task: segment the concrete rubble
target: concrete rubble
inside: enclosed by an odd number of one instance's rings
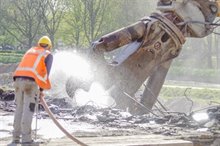
[[[93,103],[89,103],[83,106],[74,106],[65,98],[54,98],[47,96],[45,98],[51,111],[53,112],[57,119],[67,121],[71,124],[78,123],[87,123],[102,130],[96,130],[88,132],[83,128],[79,131],[75,132],[76,136],[82,137],[87,136],[118,136],[147,135],[151,134],[162,135],[172,137],[175,139],[180,139],[184,140],[191,141],[196,144],[203,146],[209,145],[218,146],[213,143],[217,143],[219,144],[217,140],[220,136],[220,106],[215,106],[207,108],[203,112],[207,113],[209,118],[205,120],[199,121],[195,121],[193,118],[194,112],[188,115],[184,113],[174,112],[164,112],[164,115],[155,116],[150,114],[142,115],[131,115],[130,113],[114,108],[101,108]],[[15,109],[14,96],[13,91],[8,91],[0,90],[0,110],[6,112],[13,113]],[[41,105],[39,105],[40,113],[38,115],[38,119],[47,119],[49,118],[47,114]]]

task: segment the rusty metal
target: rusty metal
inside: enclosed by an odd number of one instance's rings
[[[93,46],[94,51],[103,52],[101,51],[106,52],[111,51],[122,46],[127,44],[135,40],[137,40],[141,38],[144,34],[145,30],[145,23],[143,20],[125,28],[123,28],[121,29],[106,35],[102,36],[98,41],[94,42],[95,46],[94,48]]]
[[[213,23],[214,20],[217,16],[219,10],[218,5],[215,1],[205,0],[180,0],[176,1],[172,0],[159,0],[157,6],[160,13],[153,13],[148,17],[144,17],[139,21],[127,27],[117,30],[102,37],[93,43],[90,52],[90,61],[94,63],[93,66],[95,75],[94,80],[99,81],[108,89],[114,86],[110,93],[115,100],[119,108],[127,109],[129,106],[129,111],[135,114],[144,113],[141,107],[135,106],[132,100],[127,99],[123,92],[127,93],[132,97],[147,79],[147,84],[140,102],[150,110],[155,103],[162,87],[167,73],[174,58],[175,58],[180,54],[182,47],[186,40],[186,37],[194,37],[199,38],[204,37],[212,33],[214,28]],[[122,52],[116,55],[115,59],[112,60],[112,63],[108,63],[105,59],[104,54],[120,48],[127,45]]]

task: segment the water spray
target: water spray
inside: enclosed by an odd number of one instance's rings
[[[91,62],[88,62],[88,58],[84,57],[84,55],[78,53],[73,51],[57,51],[54,55],[54,60],[53,65],[51,71],[51,77],[50,75],[52,85],[51,96],[60,97],[64,97],[68,94],[69,97],[74,99],[75,100],[76,100],[77,105],[81,106],[86,104],[91,101],[97,105],[101,107],[107,107],[111,105],[113,105],[113,100],[108,93],[103,87],[100,83],[93,81],[93,72],[91,64]],[[70,92],[72,93],[66,93],[68,92],[68,87],[70,87]]]
[[[48,107],[48,106],[44,98],[44,97],[41,96],[40,99],[43,106],[45,110],[49,115],[50,117],[59,129],[69,138],[81,146],[86,146],[88,145],[84,143],[72,135],[65,129],[63,127],[56,119]]]

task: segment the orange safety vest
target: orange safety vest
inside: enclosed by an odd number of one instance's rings
[[[17,68],[14,73],[14,77],[19,76],[31,77],[31,78],[35,79],[35,81],[40,88],[45,89],[50,89],[51,87],[50,81],[49,80],[45,63],[45,59],[50,53],[50,51],[43,49],[45,48],[37,47],[33,47],[26,52]]]

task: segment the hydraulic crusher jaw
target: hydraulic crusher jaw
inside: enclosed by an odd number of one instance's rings
[[[182,23],[177,24],[175,25],[184,26],[187,30],[183,32],[186,37],[204,37],[211,33],[213,29],[212,28],[210,24],[212,24],[216,17],[220,14],[219,7],[220,1],[218,0],[217,1],[213,0],[161,0],[158,2],[157,9],[159,10],[163,13],[167,13],[171,12],[182,20]]]
[[[212,33],[215,27],[213,23],[217,16],[219,16],[219,6],[217,1],[201,0],[160,0],[157,5],[157,9],[161,11],[162,12],[160,15],[164,16],[173,22],[174,25],[179,28],[179,29],[184,37],[191,37],[200,38],[205,37],[211,33]],[[169,60],[169,61],[162,63],[156,67],[155,71],[149,77],[146,84],[141,101],[144,105],[150,109],[151,109],[157,100],[157,98],[164,82],[165,78],[170,66],[172,59]],[[176,46],[176,48],[174,49],[180,50],[181,48]]]
[[[93,67],[94,71],[94,80],[101,82],[110,92],[116,103],[119,108],[128,109],[131,113],[138,114],[148,112],[136,104],[135,105],[133,100],[130,100],[127,95],[133,96],[141,86],[146,81],[145,89],[141,98],[140,102],[149,109],[154,105],[161,89],[170,66],[173,59],[178,56],[181,51],[183,45],[186,37],[192,37],[201,38],[211,34],[214,28],[213,22],[218,15],[219,17],[219,1],[203,0],[159,0],[157,4],[157,8],[160,12],[156,13],[152,13],[149,17],[145,17],[139,21],[129,26],[125,27],[103,36],[92,44],[90,52],[90,58],[94,65]],[[119,51],[110,63],[103,57],[110,52],[119,49],[121,50]]]
[[[115,31],[100,38],[100,39],[93,43],[92,54],[97,57],[95,61],[103,67],[99,67],[100,74],[104,73],[105,77],[98,76],[96,79],[103,83],[107,88],[111,87],[111,93],[115,100],[118,107],[125,109],[129,108],[130,112],[135,113],[145,113],[146,111],[139,107],[135,107],[133,100],[129,100],[126,94],[133,96],[145,81],[147,82],[140,102],[148,108],[151,109],[157,100],[157,98],[161,89],[170,66],[173,59],[178,56],[184,43],[186,37],[192,37],[201,38],[211,34],[214,28],[212,24],[216,17],[219,16],[219,1],[203,0],[159,0],[157,4],[157,9],[161,13],[153,13],[148,17],[143,18],[138,22],[124,28]],[[105,52],[110,52],[120,48],[125,45],[124,50],[116,55],[111,64],[107,63],[103,57]]]
[[[220,17],[220,0],[216,0],[215,3],[216,1],[218,9],[217,16],[218,17]]]

